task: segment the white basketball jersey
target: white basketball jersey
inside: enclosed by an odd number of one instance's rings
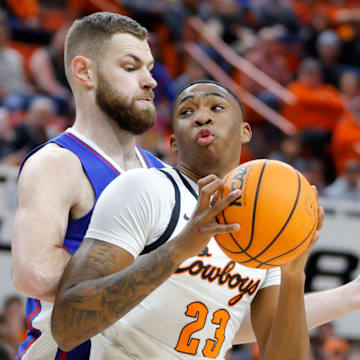
[[[126,315],[99,335],[92,339],[91,360],[149,359],[223,359],[227,350],[231,347],[233,339],[255,295],[262,287],[280,284],[280,269],[263,270],[247,268],[229,259],[217,245],[216,241],[212,239],[202,253],[183,262],[176,272],[137,306]],[[171,176],[177,187],[180,201],[176,203],[171,215],[164,216],[174,223],[174,213],[178,212],[176,218],[176,223],[168,241],[174,238],[184,227],[191,216],[197,203],[196,197],[197,185],[189,179],[180,174],[174,169],[161,170]],[[167,201],[174,203],[174,195],[177,191],[169,179],[160,170],[137,170],[138,174],[144,173],[144,189],[149,181],[159,183],[161,189],[157,195],[155,188],[148,192],[154,196],[162,196],[162,205]],[[156,239],[152,239],[149,233],[146,245],[156,244]],[[164,217],[158,214],[149,214],[150,219],[155,216]],[[108,198],[115,198],[119,196],[114,193]],[[91,223],[87,238],[93,229]],[[107,223],[107,228],[112,234],[114,229],[110,229]],[[105,234],[100,240],[107,241]],[[109,191],[115,190],[113,185]],[[109,242],[116,243],[112,238]],[[151,210],[151,205],[145,207]]]

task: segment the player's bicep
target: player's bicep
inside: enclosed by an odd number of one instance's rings
[[[34,242],[34,246],[39,245],[54,244],[61,246],[67,225],[70,208],[76,200],[77,188],[79,182],[79,178],[82,174],[81,165],[78,159],[68,151],[61,149],[57,149],[46,149],[41,153],[33,155],[26,163],[19,178],[18,189],[18,207],[15,220],[14,237],[20,241],[25,238],[24,243]],[[46,236],[46,241],[42,244],[42,239]]]
[[[59,293],[69,288],[88,280],[92,280],[104,277],[120,271],[129,266],[134,262],[134,257],[128,252],[122,248],[113,244],[99,240],[87,238],[85,238],[79,248],[69,262],[64,272],[61,282],[60,281]]]
[[[264,351],[271,329],[276,310],[278,300],[279,292],[279,285],[270,286],[260,289],[253,301],[251,305],[251,319],[252,327],[254,331],[257,343],[258,343],[261,354]]]
[[[76,200],[76,195],[78,191],[79,178],[83,175],[80,161],[67,150],[48,149],[39,150],[39,154],[34,154],[26,163],[19,178],[18,189],[18,206],[14,221],[12,241],[12,251],[15,277],[18,271],[32,271],[33,265],[39,266],[46,263],[51,254],[62,246],[68,222],[69,212],[72,205]]]
[[[61,246],[64,238],[70,206],[61,206],[61,202],[51,198],[51,191],[43,190],[42,197],[36,196],[36,189],[33,188],[34,191],[23,191],[19,188],[19,193],[24,192],[19,197],[19,202],[14,221],[13,232],[13,243],[23,243],[27,247],[34,250],[38,247],[57,245]],[[40,200],[47,194],[49,200]]]

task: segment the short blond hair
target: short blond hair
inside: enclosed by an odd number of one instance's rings
[[[137,22],[129,17],[114,13],[108,12],[97,12],[77,20],[74,22],[68,31],[65,42],[64,60],[65,68],[65,72],[69,83],[71,79],[71,63],[75,56],[82,55],[88,57],[98,63],[108,42],[115,33],[129,33],[142,40],[146,39],[148,35],[148,31]]]

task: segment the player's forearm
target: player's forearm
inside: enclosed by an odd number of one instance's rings
[[[344,285],[333,289],[307,294],[305,297],[305,303],[308,325],[309,329],[313,328],[330,321],[340,318],[340,317],[355,311],[360,310],[360,278]]]
[[[266,345],[263,360],[308,360],[310,351],[310,343],[306,320],[304,298],[304,282],[305,276],[293,274],[289,275],[282,273],[282,277],[277,308],[269,336]]]
[[[72,256],[64,249],[59,247],[55,247],[45,256],[37,257],[33,256],[29,259],[25,258],[13,261],[13,281],[17,290],[29,297],[47,301],[53,302],[55,297],[60,280],[66,266]]]
[[[60,289],[56,299],[52,316],[52,330],[54,338],[63,350],[69,351],[79,344],[101,332],[129,312],[169,277],[173,274],[183,260],[181,254],[175,249],[175,241],[173,240],[160,247],[156,250],[138,259],[133,264],[117,273],[93,280],[84,281],[70,288],[64,290]]]
[[[319,326],[325,323],[339,318],[347,314],[360,310],[360,278],[357,278],[349,283],[333,289],[311,293],[305,295],[305,305],[308,328],[309,329]],[[243,344],[257,341],[256,340],[251,324],[249,313],[247,313],[235,338],[234,339],[233,344]]]

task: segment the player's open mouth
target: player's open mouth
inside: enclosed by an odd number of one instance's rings
[[[209,129],[201,129],[197,135],[197,142],[201,145],[208,145],[212,143],[215,138],[215,137]]]

